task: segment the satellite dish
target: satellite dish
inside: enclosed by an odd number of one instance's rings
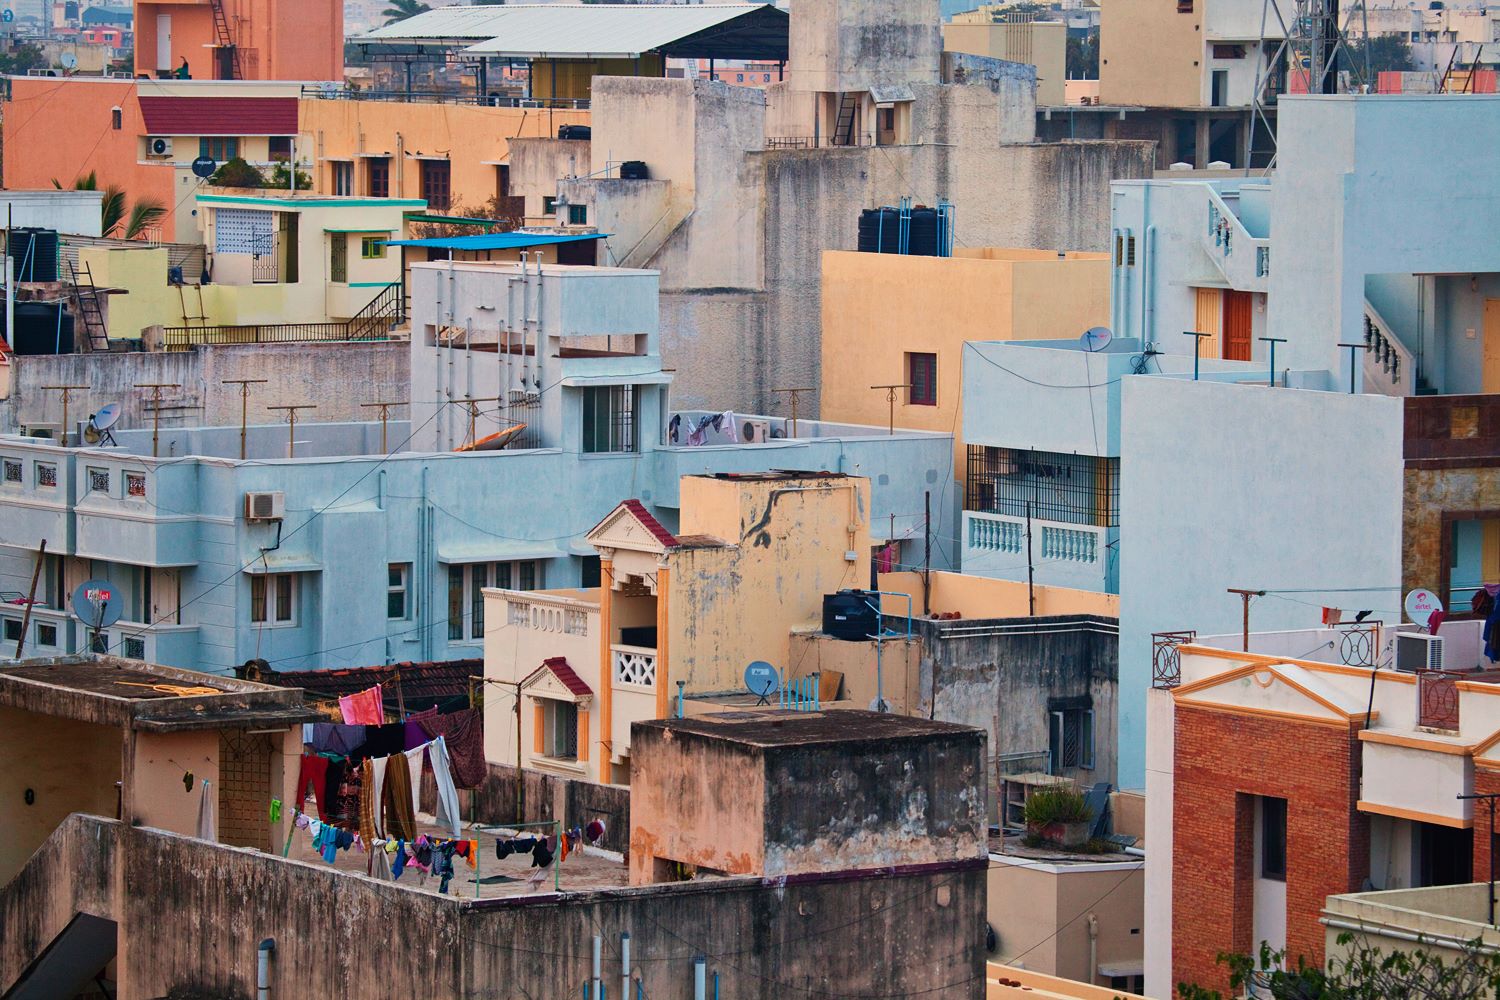
[[[218,165],[213,158],[205,156],[199,156],[192,161],[191,168],[192,173],[201,179],[209,179],[216,172]]]
[[[59,62],[66,70],[71,70],[77,67],[78,61],[76,54],[72,52],[64,52],[60,55]]]
[[[754,661],[748,665],[744,673],[744,681],[747,689],[760,700],[756,704],[769,704],[768,697],[779,688],[781,680],[779,673],[773,665],[764,661]]]
[[[1443,611],[1443,604],[1440,598],[1431,591],[1419,588],[1409,592],[1406,596],[1404,602],[1404,609],[1408,618],[1413,622],[1425,626],[1433,612]]]
[[[122,414],[122,406],[117,403],[108,403],[93,415],[91,422],[101,431],[108,430],[118,422]]]
[[[91,579],[81,584],[72,594],[72,607],[75,615],[87,626],[96,630],[108,627],[120,620],[123,612],[123,596],[105,579]]]
[[[1080,342],[1085,350],[1091,352],[1097,352],[1104,349],[1112,341],[1112,331],[1106,327],[1094,327],[1086,331],[1080,338]]]

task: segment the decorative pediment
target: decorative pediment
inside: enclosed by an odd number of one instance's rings
[[[1354,703],[1343,693],[1334,689],[1305,668],[1292,664],[1251,664],[1177,688],[1173,694],[1179,704],[1232,711],[1251,712],[1347,726],[1356,716],[1363,717],[1366,706]]]
[[[651,553],[660,555],[677,546],[677,539],[637,500],[631,499],[620,504],[586,535],[586,540],[597,548]]]
[[[527,696],[551,700],[570,702],[585,710],[591,705],[593,691],[573,670],[563,657],[547,659],[543,664],[520,682],[520,691]]]

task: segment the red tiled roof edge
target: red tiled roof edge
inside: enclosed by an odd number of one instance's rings
[[[294,97],[190,97],[142,96],[139,101],[147,134],[164,136],[223,136],[296,135],[298,128],[298,100]]]
[[[666,547],[675,547],[679,544],[676,536],[669,531],[649,512],[638,499],[628,499],[622,503],[652,535]]]
[[[542,665],[530,674],[522,681],[523,685],[538,674],[545,670],[550,670],[564,686],[573,694],[580,697],[592,696],[592,689],[580,678],[563,657],[553,657],[544,660]]]

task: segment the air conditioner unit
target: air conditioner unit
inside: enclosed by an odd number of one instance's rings
[[[1397,670],[1416,672],[1422,670],[1442,670],[1444,665],[1444,637],[1419,633],[1401,632],[1396,634],[1396,645],[1395,656]]]
[[[248,521],[278,521],[284,519],[285,505],[285,496],[283,491],[267,491],[263,492],[247,492],[245,498],[245,516]]]
[[[771,429],[770,422],[765,419],[742,419],[740,423],[739,432],[741,443],[767,443],[771,437]]]
[[[61,424],[36,423],[23,425],[21,430],[22,436],[55,440],[59,439],[61,435]]]
[[[173,139],[169,137],[147,137],[148,147],[147,155],[151,158],[170,158],[173,153]]]

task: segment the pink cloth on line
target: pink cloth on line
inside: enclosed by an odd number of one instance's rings
[[[383,699],[381,685],[377,684],[371,688],[355,694],[338,698],[344,723],[350,725],[380,725],[384,723]]]

